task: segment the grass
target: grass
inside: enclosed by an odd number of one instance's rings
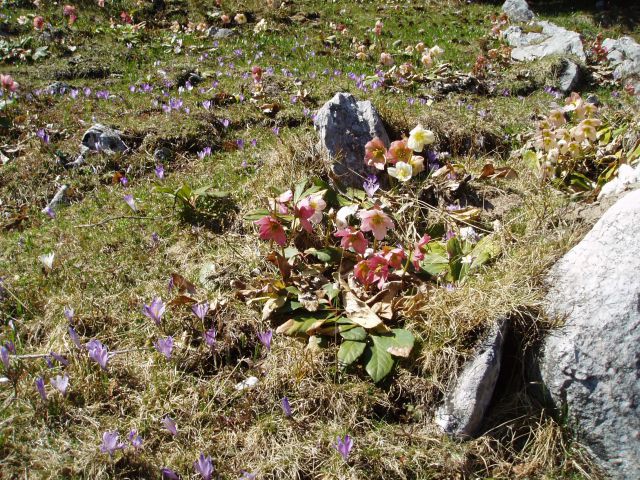
[[[216,25],[213,2],[170,2],[155,16],[125,0],[99,8],[92,2],[78,2],[80,17],[74,28],[66,28],[59,9],[47,6],[39,10],[54,26],[58,41],[48,41],[17,23],[18,16],[35,14],[28,2],[4,2],[1,7],[10,43],[31,35],[35,46],[50,45],[48,58],[34,62],[3,63],[0,69],[19,80],[22,92],[45,88],[57,79],[81,91],[77,100],[61,95],[22,98],[11,107],[12,129],[4,129],[0,147],[12,160],[0,168],[0,276],[5,293],[0,305],[0,340],[14,340],[18,354],[58,352],[68,356],[70,365],[48,367],[42,359],[22,359],[16,385],[0,384],[0,459],[7,478],[158,478],[162,465],[193,477],[193,462],[201,451],[211,455],[221,478],[239,478],[244,469],[265,478],[599,478],[598,471],[570,430],[556,421],[529,395],[521,372],[511,371],[511,393],[493,407],[492,428],[477,440],[459,444],[439,434],[432,421],[434,411],[483,331],[502,314],[515,318],[522,345],[532,344],[553,323],[540,314],[545,270],[581,237],[588,225],[571,219],[572,202],[538,180],[536,171],[508,154],[527,137],[536,118],[555,100],[543,91],[550,65],[510,65],[488,79],[495,92],[484,96],[468,92],[441,94],[418,82],[396,93],[387,90],[359,91],[347,73],[373,75],[380,50],[373,50],[369,61],[357,61],[351,39],[373,38],[369,31],[379,17],[385,24],[382,42],[395,56],[418,39],[442,46],[453,71],[468,71],[483,48],[481,39],[490,29],[489,15],[499,10],[489,4],[448,1],[409,5],[399,2],[290,2],[276,12],[259,2],[225,2],[225,12],[245,11],[251,20],[235,36],[217,43],[196,31],[173,33],[172,22],[203,21]],[[435,130],[439,145],[476,174],[488,159],[509,164],[520,173],[518,179],[472,183],[479,196],[495,204],[497,213],[483,212],[483,222],[501,221],[502,257],[453,292],[433,288],[425,305],[405,322],[419,340],[413,357],[398,364],[392,377],[375,386],[358,367],[342,373],[336,366],[335,348],[316,351],[289,337],[276,336],[270,353],[261,348],[255,334],[272,326],[235,297],[235,286],[271,269],[262,258],[266,248],[240,215],[264,203],[266,197],[323,168],[310,115],[336,92],[346,90],[373,101],[397,139],[419,122]],[[232,226],[221,233],[182,220],[171,199],[154,191],[159,186],[210,186],[231,192],[240,212]],[[184,304],[170,307],[159,329],[141,314],[141,307],[157,294],[166,298],[167,281],[176,272],[197,284],[197,300],[219,301],[206,321],[219,329],[216,353],[208,352],[200,338],[202,327]],[[80,169],[64,169],[57,157],[75,158],[82,134],[95,120],[118,128],[133,150],[121,156],[91,155]],[[75,308],[74,324],[84,341],[97,337],[118,353],[103,372],[72,345],[63,313],[65,305]],[[107,456],[98,450],[103,431],[117,430],[123,438],[133,428],[144,438],[144,450]],[[49,378],[64,371],[71,379],[66,399],[47,387],[50,399],[46,405],[39,400],[33,381],[39,376]],[[164,114],[160,105],[179,96],[176,82],[193,70],[205,80],[180,96],[191,110]],[[593,37],[600,27],[590,13],[548,15]],[[146,20],[149,28],[138,33],[110,30],[108,18],[129,9],[137,22]],[[52,221],[39,213],[62,183],[72,186],[68,201]],[[265,96],[252,102],[250,68],[257,63],[267,68]],[[161,182],[153,176],[155,148],[171,148],[175,159],[165,162],[167,178]],[[152,346],[159,334],[176,338],[176,356],[168,362]],[[332,447],[337,436],[352,434],[356,447],[346,463]],[[202,102],[222,92],[245,99],[204,111]],[[45,274],[37,256],[56,251],[55,269]],[[259,388],[238,392],[234,386],[251,374],[259,378]],[[293,419],[284,419],[278,402],[286,394],[293,405]],[[83,87],[111,92],[111,99],[84,98]],[[160,424],[166,414],[177,422],[179,433],[174,438]],[[251,33],[257,19],[265,17],[271,29],[261,36]],[[204,264],[213,264],[214,278],[205,285],[199,280]],[[596,90],[609,110],[620,109],[607,90]],[[259,106],[275,102],[282,109],[275,115],[264,115]],[[129,86],[153,83],[152,93],[130,93]],[[139,210],[133,213],[122,199],[126,192],[135,197]],[[47,147],[34,134],[45,127],[53,139]],[[126,174],[131,184],[125,189],[113,180],[115,172]],[[499,95],[503,89],[517,90],[524,82],[523,97]],[[21,210],[25,217],[16,229],[7,227]],[[196,152],[211,145],[213,154],[200,160]],[[330,24],[345,23],[348,34],[336,33]],[[430,106],[409,100],[432,99]],[[306,89],[309,95],[291,101]],[[618,35],[619,26],[605,31]]]

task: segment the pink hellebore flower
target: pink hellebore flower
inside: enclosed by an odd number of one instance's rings
[[[41,16],[35,16],[33,20],[33,25],[35,30],[40,31],[44,28],[44,18]]]
[[[419,268],[419,262],[425,258],[425,248],[430,241],[431,241],[431,237],[426,233],[415,245],[414,250],[412,255],[414,267],[417,269]]]
[[[71,5],[65,5],[63,8],[63,15],[69,17],[69,26],[73,25],[77,19],[78,18],[77,11],[76,7]]]
[[[293,197],[293,192],[290,190],[288,190],[275,198],[275,205],[272,204],[272,208],[277,208],[278,213],[286,215],[289,211],[286,205]]]
[[[262,79],[263,69],[259,66],[253,66],[251,72],[253,79],[255,83],[260,83]]]
[[[313,213],[309,220],[312,224],[317,224],[321,222],[323,215],[323,211],[326,207],[326,203],[323,197],[322,193],[316,193],[311,195],[304,199],[298,204],[301,206],[307,206],[313,210]]]
[[[393,221],[383,212],[379,209],[374,207],[372,210],[362,210],[357,213],[362,222],[361,229],[364,232],[371,231],[376,239],[380,240],[384,239],[387,233],[387,230],[395,228]]]
[[[304,230],[310,233],[313,231],[313,226],[310,220],[314,215],[315,213],[314,209],[311,206],[303,204],[304,203],[300,201],[299,206],[295,207],[294,212],[294,216],[300,220],[300,223]]]
[[[375,166],[378,170],[383,170],[385,166],[387,150],[383,142],[380,138],[376,137],[365,145],[365,161],[368,166]]]
[[[407,145],[406,139],[392,142],[387,152],[386,158],[388,163],[394,165],[398,162],[402,162],[409,163],[411,159],[413,153],[411,149]]]
[[[402,263],[406,258],[406,254],[402,248],[398,247],[394,248],[386,247],[384,250],[384,257],[387,261],[390,266],[395,269],[402,269]]]
[[[2,87],[2,89],[7,90],[11,92],[15,92],[19,86],[19,84],[13,79],[11,75],[8,75],[0,74],[0,83]]]
[[[378,282],[377,287],[382,290],[384,284],[387,280],[389,275],[389,263],[386,258],[379,254],[375,254],[367,260],[370,272],[369,271],[370,278],[369,283]]]
[[[370,268],[369,264],[367,260],[362,260],[354,266],[354,277],[364,285],[367,286],[371,283],[371,275]]]
[[[355,252],[360,254],[364,254],[368,246],[368,243],[364,236],[363,232],[356,230],[354,227],[350,226],[344,229],[338,230],[333,236],[341,238],[341,247],[344,249],[353,248]]]
[[[259,226],[259,235],[261,239],[274,241],[281,246],[286,246],[287,240],[284,229],[276,217],[269,215],[253,222]]]

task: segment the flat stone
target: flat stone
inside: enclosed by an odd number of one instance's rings
[[[524,0],[506,0],[503,5],[502,9],[507,15],[511,21],[516,22],[526,22],[531,21],[534,17],[534,13],[530,9],[526,1]]]
[[[640,479],[640,189],[625,195],[606,212],[589,233],[552,268],[546,279],[549,289],[546,299],[546,312],[552,317],[565,320],[564,326],[551,333],[544,341],[538,367],[549,398],[559,410],[567,413],[571,425],[576,425],[580,441],[590,449],[596,459],[613,479]]]
[[[458,379],[454,388],[446,397],[444,403],[436,412],[435,421],[446,434],[463,439],[471,438],[477,435],[484,419],[487,408],[491,402],[501,367],[504,340],[508,326],[508,319],[502,318],[494,325],[480,345],[473,359],[467,363]]]
[[[364,179],[371,173],[381,173],[373,167],[368,167],[364,160],[366,143],[378,136],[385,145],[389,147],[389,138],[384,126],[375,108],[370,101],[357,101],[354,96],[348,93],[338,93],[317,112],[314,122],[314,126],[320,137],[320,147],[327,151],[333,163],[332,170],[336,177],[336,181],[341,185],[361,188]]]
[[[574,55],[579,59],[584,61],[586,57],[579,34],[565,29],[547,21],[539,21],[535,26],[537,31],[525,32],[521,27],[515,26],[509,27],[505,32],[505,38],[508,44],[513,47],[511,55],[513,60],[520,61],[530,61],[554,55]]]
[[[208,36],[214,39],[224,39],[235,35],[235,31],[231,29],[225,28],[211,27],[208,31]]]
[[[125,152],[128,148],[120,137],[119,132],[109,127],[100,124],[96,124],[84,133],[82,140],[82,146],[93,151],[101,151],[106,153]]]

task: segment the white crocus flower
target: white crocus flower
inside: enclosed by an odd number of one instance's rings
[[[422,151],[425,145],[432,144],[435,140],[435,136],[433,132],[429,130],[423,128],[421,124],[419,124],[411,131],[407,143],[408,147],[412,149],[413,151],[418,152]]]
[[[51,253],[40,255],[39,259],[47,271],[48,270],[52,270],[55,257],[55,253],[51,251]]]
[[[413,173],[411,165],[407,163],[403,162],[397,162],[395,167],[388,167],[388,174],[392,177],[396,178],[398,181],[405,182],[411,179]]]

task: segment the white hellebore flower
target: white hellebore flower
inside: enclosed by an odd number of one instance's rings
[[[359,210],[359,205],[355,204],[354,205],[346,206],[340,208],[337,213],[335,221],[336,225],[339,229],[343,229],[347,227],[348,223],[347,218],[350,216],[355,214]]]
[[[388,167],[388,174],[393,177],[397,179],[398,181],[405,182],[411,179],[413,173],[411,165],[407,163],[403,162],[397,162],[395,167]]]
[[[432,144],[435,140],[435,136],[433,132],[429,130],[424,129],[420,123],[411,131],[408,140],[407,144],[409,148],[416,152],[422,151],[425,145]]]
[[[266,31],[268,27],[267,24],[266,19],[263,18],[255,25],[254,30],[255,33],[260,33]]]
[[[437,57],[443,54],[444,53],[444,49],[443,49],[437,45],[436,45],[430,49],[429,52],[432,57]]]
[[[48,270],[52,270],[55,257],[55,253],[51,251],[51,253],[40,255],[39,259],[47,271]]]

